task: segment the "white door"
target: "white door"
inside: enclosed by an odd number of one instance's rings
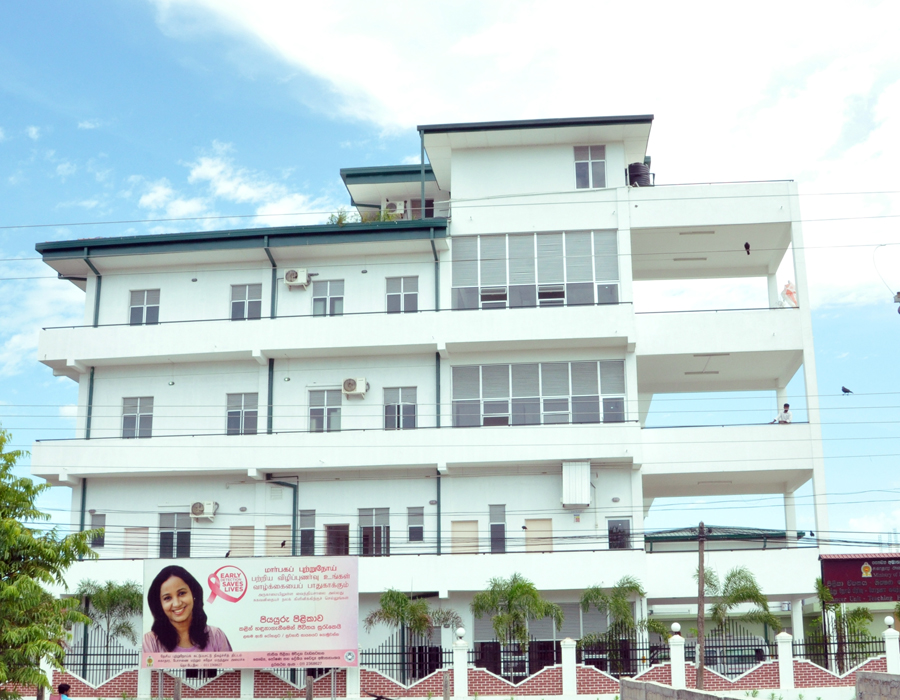
[[[525,548],[526,552],[550,552],[553,550],[552,535],[552,519],[525,519],[526,534],[526,539]]]
[[[452,553],[478,553],[478,520],[471,521],[451,521],[451,549]]]

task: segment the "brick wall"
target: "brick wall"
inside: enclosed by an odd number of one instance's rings
[[[196,689],[186,684],[182,684],[182,698],[240,698],[240,671],[232,671],[221,675]],[[164,697],[170,698],[174,696],[175,679],[164,672],[163,689]],[[151,679],[151,697],[158,697],[158,673],[153,673]]]
[[[634,681],[647,681],[657,683],[664,685],[671,685],[671,663],[663,663],[652,667],[646,671],[634,677]]]
[[[593,666],[578,665],[576,668],[576,694],[585,695],[589,694],[593,695],[619,693],[619,683],[615,678]]]
[[[468,690],[470,695],[478,694],[487,696],[562,695],[562,666],[545,667],[545,668],[518,684],[514,684],[481,668],[468,668]]]
[[[360,668],[360,691],[363,698],[367,693],[401,698],[414,697],[426,697],[430,691],[435,697],[442,697],[443,691],[443,670],[439,670],[419,680],[407,687],[377,671]],[[450,677],[451,696],[453,692],[453,677],[452,670],[448,670]],[[473,692],[471,686],[469,690],[470,694]]]
[[[300,685],[296,686],[268,671],[254,670],[254,698],[305,698],[305,678],[297,678]],[[331,675],[327,674],[314,680],[313,685],[313,697],[331,697]],[[336,673],[336,697],[346,697],[346,671],[341,670]]]
[[[839,676],[808,661],[809,660],[793,659],[795,688],[852,686],[856,685],[856,675],[858,671],[879,672],[887,672],[887,666],[886,657],[882,656],[871,659],[843,676]]]
[[[85,682],[79,677],[67,672],[54,671],[52,684],[54,692],[60,683],[68,683],[71,687],[68,695],[73,698],[78,697],[121,697],[124,692],[133,697],[137,695],[138,681],[138,670],[134,669],[123,672],[106,681],[97,688]]]

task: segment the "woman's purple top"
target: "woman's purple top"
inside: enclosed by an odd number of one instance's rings
[[[211,626],[207,626],[206,629],[208,633],[208,642],[206,647],[202,649],[196,646],[186,648],[182,647],[176,647],[172,653],[210,652],[233,651],[231,646],[226,636],[221,629]],[[155,633],[151,631],[144,635],[142,649],[146,653],[166,653],[167,651],[160,643]]]

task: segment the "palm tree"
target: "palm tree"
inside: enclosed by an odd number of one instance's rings
[[[442,626],[461,627],[462,619],[456,611],[438,607],[433,609],[424,598],[412,598],[406,594],[395,589],[389,589],[382,594],[379,601],[379,608],[368,614],[362,621],[367,632],[377,625],[382,624],[400,630],[401,656],[404,660],[401,666],[401,682],[407,683],[407,630],[420,637],[426,637],[431,640],[433,628]]]
[[[557,630],[561,629],[564,618],[560,605],[544,600],[534,584],[519,573],[514,573],[507,579],[498,577],[490,579],[488,589],[475,595],[471,604],[471,609],[475,617],[479,619],[486,615],[491,615],[493,628],[498,640],[505,644],[517,643],[523,653],[527,650],[529,641],[527,621],[550,617],[556,625]]]
[[[112,580],[102,584],[86,579],[81,582],[75,594],[84,601],[82,611],[90,618],[92,623],[97,625],[104,631],[106,659],[106,676],[110,675],[110,644],[112,640],[122,637],[134,644],[138,642],[138,634],[132,620],[142,612],[142,588],[138,583],[131,581],[120,583]]]
[[[752,609],[741,615],[739,619],[747,622],[767,625],[780,632],[782,627],[778,619],[770,612],[768,601],[751,571],[745,567],[741,566],[730,569],[721,583],[715,571],[710,569],[705,572],[706,594],[716,599],[710,611],[710,615],[719,629],[724,628],[731,610],[742,604],[752,604]]]
[[[842,604],[834,602],[832,594],[821,578],[817,578],[815,584],[816,592],[823,615],[812,620],[809,627],[808,640],[812,645],[820,644],[822,649],[822,662],[827,666],[830,655],[828,648],[828,638],[833,633],[836,644],[834,661],[837,667],[837,672],[842,674],[863,658],[847,652],[848,643],[851,639],[856,640],[869,637],[868,624],[874,619],[869,608],[861,607],[847,609]],[[828,620],[833,614],[833,625]]]
[[[620,667],[616,670],[624,670],[625,655],[622,648],[622,641],[631,638],[634,633],[640,631],[655,632],[665,639],[669,636],[665,626],[660,620],[645,619],[635,622],[630,602],[635,598],[645,597],[646,593],[638,579],[627,575],[621,578],[608,593],[600,586],[589,587],[583,592],[580,602],[583,611],[587,613],[592,605],[600,612],[605,612],[609,615],[610,623],[606,632],[586,634],[579,642],[580,647],[602,647],[606,652],[612,665]]]

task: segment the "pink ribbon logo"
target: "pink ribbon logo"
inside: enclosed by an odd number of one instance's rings
[[[248,588],[247,578],[243,571],[232,565],[226,565],[208,576],[208,583],[211,593],[206,603],[211,603],[218,597],[235,604],[245,595]]]

